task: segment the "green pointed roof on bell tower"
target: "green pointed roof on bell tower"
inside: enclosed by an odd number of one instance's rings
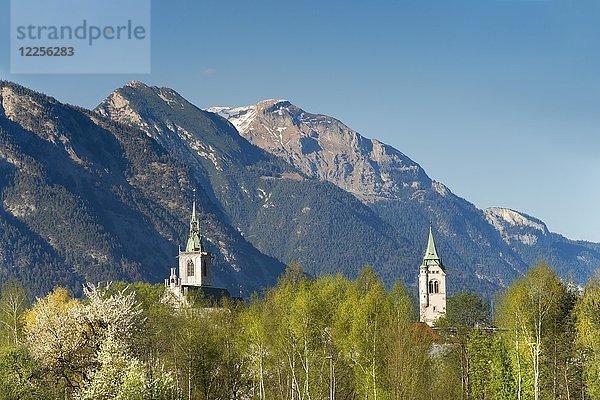
[[[190,219],[190,227],[188,240],[186,246],[186,252],[204,251],[202,240],[200,235],[199,224],[198,218],[196,210],[196,198],[195,194],[196,190],[194,188],[193,192],[194,194],[192,207],[192,211]]]
[[[432,226],[430,222],[429,233],[428,242],[427,247],[424,258],[424,260],[440,260],[440,259],[437,252],[432,231]]]

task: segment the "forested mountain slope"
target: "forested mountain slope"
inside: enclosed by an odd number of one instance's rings
[[[202,177],[203,186],[210,188],[209,194],[234,226],[258,249],[286,263],[296,260],[311,274],[335,273],[340,272],[352,277],[369,262],[388,284],[400,278],[411,281],[416,274],[420,249],[410,246],[410,242],[352,195],[328,182],[308,178],[296,168],[242,138],[235,127],[219,116],[199,109],[171,89],[146,86],[139,82],[132,82],[124,87],[116,90],[96,108],[97,112],[120,122],[136,126],[163,145],[169,153],[195,170],[197,175]]]
[[[216,254],[217,284],[225,285],[236,293],[242,281],[246,290],[253,290],[273,284],[284,266],[281,262],[258,251],[228,224],[219,207],[213,204],[197,172],[174,158],[162,146],[139,129],[112,121],[90,111],[62,104],[54,99],[8,82],[0,82],[0,185],[2,200],[0,211],[0,267],[2,279],[19,278],[36,294],[44,293],[56,285],[64,285],[79,293],[83,281],[113,280],[117,279],[159,282],[168,275],[169,267],[176,265],[177,246],[184,242],[187,232],[192,188],[197,188],[202,219],[201,225],[210,250]]]
[[[241,135],[250,141],[295,166],[309,177],[329,181],[353,194],[376,212],[402,235],[410,239],[415,247],[422,246],[425,228],[423,221],[431,220],[439,232],[438,241],[451,274],[466,274],[466,278],[475,277],[503,287],[539,258],[546,258],[563,277],[570,276],[583,284],[600,264],[600,254],[597,244],[570,240],[551,232],[540,222],[543,229],[532,228],[532,222],[536,219],[511,210],[499,209],[480,210],[466,200],[456,195],[442,183],[432,180],[418,164],[400,151],[375,139],[366,138],[336,119],[326,115],[309,113],[285,100],[266,100],[250,106],[232,108],[228,107],[215,107],[207,109],[226,118],[237,127]]]

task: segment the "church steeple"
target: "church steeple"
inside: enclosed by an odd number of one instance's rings
[[[186,252],[200,251],[204,251],[202,240],[200,235],[199,224],[196,208],[196,194],[195,196],[196,189],[193,190],[194,194],[193,200],[192,211],[190,221],[189,235],[186,247]]]
[[[199,290],[206,294],[204,291],[212,287],[213,274],[212,269],[212,263],[213,255],[204,248],[202,238],[200,234],[199,219],[196,202],[196,191],[194,188],[193,195],[192,208],[189,223],[189,234],[184,251],[179,250],[178,259],[178,273],[172,273],[170,277],[165,281],[165,285],[179,298],[186,296],[189,290]]]
[[[432,231],[432,226],[430,222],[429,233],[428,242],[424,258],[424,260],[438,260],[440,259],[437,252]]]
[[[420,321],[432,326],[434,325],[438,318],[446,313],[446,274],[445,269],[439,256],[435,245],[432,227],[430,222],[428,241],[422,263],[419,270],[419,291]]]

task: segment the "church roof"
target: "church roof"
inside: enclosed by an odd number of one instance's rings
[[[440,260],[440,258],[438,255],[436,247],[434,241],[434,239],[432,231],[432,226],[430,225],[428,242],[427,247],[424,258],[424,260]]]
[[[199,226],[199,222],[196,210],[196,206],[195,189],[194,190],[194,196],[192,208],[192,213],[190,219],[190,230],[188,240],[186,246],[186,252],[200,251],[204,251],[203,245],[200,233]]]

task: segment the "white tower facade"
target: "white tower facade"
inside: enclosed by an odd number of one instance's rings
[[[190,251],[179,251],[179,273],[181,285],[186,286],[212,286],[212,272],[211,265],[212,255],[202,249]]]
[[[432,326],[434,325],[438,318],[446,313],[446,273],[441,259],[438,255],[435,245],[431,225],[430,227],[427,248],[419,272],[419,297],[420,321]]]

